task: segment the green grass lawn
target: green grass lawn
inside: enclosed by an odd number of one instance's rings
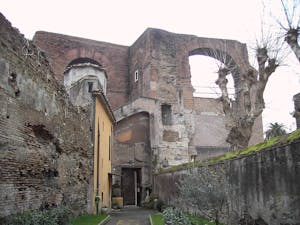
[[[88,215],[82,215],[76,218],[71,220],[72,225],[97,225],[107,217],[109,216],[105,214],[97,215],[90,215],[86,214]]]
[[[151,220],[152,218],[153,225],[164,225],[163,218],[162,214],[160,213],[155,213],[151,215]]]
[[[215,225],[215,223],[211,222],[209,222],[209,220],[199,217],[195,216],[189,216],[191,222],[193,222],[193,224],[198,225]],[[152,218],[153,225],[164,225],[163,218],[162,214],[160,213],[155,213],[151,215],[151,220]]]
[[[197,225],[215,225],[215,223],[213,222],[209,222],[209,220],[199,217],[195,216],[189,216],[191,222],[192,222]]]

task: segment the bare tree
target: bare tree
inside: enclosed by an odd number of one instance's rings
[[[261,114],[265,106],[263,95],[266,86],[270,76],[273,74],[281,62],[280,54],[279,53],[283,44],[282,40],[265,35],[264,34],[262,39],[258,41],[255,49],[256,53],[257,69],[249,65],[237,65],[231,57],[226,52],[226,41],[224,41],[223,49],[211,49],[207,51],[207,55],[216,59],[221,63],[218,63],[218,78],[216,82],[221,91],[221,95],[220,100],[222,104],[224,113],[226,117],[226,126],[229,132],[226,140],[231,146],[231,150],[241,149],[247,147],[252,134],[252,130],[255,121]],[[228,81],[227,76],[233,76],[235,91],[235,98],[229,97],[227,85]]]
[[[285,32],[285,40],[286,42],[294,53],[300,63],[300,44],[299,46],[300,40],[300,1],[298,0],[281,0],[281,3],[286,21],[280,21],[278,18],[277,21],[280,26]]]

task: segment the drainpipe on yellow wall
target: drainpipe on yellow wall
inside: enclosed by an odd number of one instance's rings
[[[100,156],[100,130],[99,121],[98,119],[97,129],[98,127],[97,142],[97,192],[95,202],[96,200],[96,213],[99,214],[99,204],[101,199],[99,195],[100,183],[99,177],[100,171],[99,172],[100,168],[100,164],[99,166],[100,160],[99,162]],[[101,208],[100,211],[101,213]]]

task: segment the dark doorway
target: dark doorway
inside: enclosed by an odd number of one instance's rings
[[[141,173],[141,169],[133,168],[122,168],[121,188],[124,204],[125,205],[140,205],[140,201],[141,191],[140,185],[141,177],[140,179]]]

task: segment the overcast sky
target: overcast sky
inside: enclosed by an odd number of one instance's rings
[[[261,0],[160,0],[105,0],[87,0],[83,1],[69,0],[53,0],[49,1],[43,0],[0,0],[0,12],[28,38],[32,39],[35,32],[40,30],[65,34],[124,45],[131,45],[144,31],[148,27],[158,28],[177,33],[193,34],[202,37],[209,37],[231,39],[246,43],[253,48],[257,36],[261,33],[260,28],[262,15],[269,17],[271,22],[275,17],[280,18],[280,7],[279,0],[266,0],[265,6],[269,9],[269,3],[272,2],[271,13],[275,16],[269,16],[263,9]],[[280,67],[272,76],[266,89],[265,96],[266,107],[263,118],[265,128],[271,122],[277,122],[285,124],[289,131],[295,129],[295,119],[289,114],[294,110],[292,98],[296,93],[300,92],[300,65],[292,54],[286,59],[287,66]],[[190,61],[192,70],[197,74],[208,74],[204,77],[210,77],[209,72],[196,72],[199,70],[215,72],[203,57],[191,57]],[[263,20],[268,24],[270,20]]]

